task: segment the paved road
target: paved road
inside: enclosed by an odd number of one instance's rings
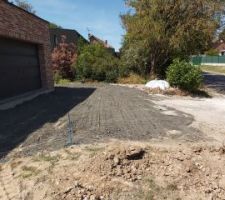
[[[66,141],[67,127],[67,113],[70,112],[71,118],[75,125],[75,131],[74,135],[75,143],[81,144],[105,141],[108,139],[119,139],[143,141],[154,139],[161,139],[170,137],[176,139],[185,139],[195,141],[201,138],[201,134],[188,126],[194,121],[193,117],[184,113],[174,110],[168,109],[166,110],[156,106],[151,100],[159,100],[160,97],[150,96],[140,91],[123,87],[102,84],[86,86],[88,85],[77,85],[77,84],[69,88],[58,87],[54,93],[42,96],[32,101],[7,111],[0,111],[0,152],[6,152],[6,154],[20,145],[22,145],[22,149],[28,154],[43,150],[60,148],[64,146]],[[170,130],[173,134],[169,135]]]
[[[204,73],[205,81],[206,86],[215,90],[220,93],[225,94],[225,75],[214,74],[210,73]]]

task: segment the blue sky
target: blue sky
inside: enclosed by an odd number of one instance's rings
[[[55,23],[65,28],[74,29],[81,33],[86,39],[88,33],[87,28],[91,29],[91,33],[95,35],[104,40],[108,40],[110,44],[118,50],[121,46],[122,36],[124,33],[119,15],[126,12],[127,8],[125,7],[124,0],[26,0],[32,4],[37,13],[36,14],[41,17],[47,20]]]

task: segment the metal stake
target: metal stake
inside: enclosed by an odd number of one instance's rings
[[[67,137],[67,141],[66,146],[70,146],[73,145],[73,125],[71,121],[70,115],[68,112],[68,124]]]

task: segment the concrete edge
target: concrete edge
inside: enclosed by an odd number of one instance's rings
[[[42,90],[39,90],[31,92],[21,95],[11,98],[7,99],[3,101],[0,101],[0,110],[6,110],[11,109],[28,101],[32,100],[37,97],[41,95],[50,93],[54,91],[54,89],[45,90],[41,89]]]

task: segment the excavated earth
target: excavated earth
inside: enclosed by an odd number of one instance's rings
[[[172,97],[160,95],[150,95],[145,92],[132,88],[103,84],[95,84],[85,85],[76,83],[63,87],[57,87],[55,92],[40,97],[9,110],[0,112],[0,200],[7,200],[11,199],[20,200],[139,200],[163,199],[180,200],[225,200],[225,149],[224,136],[225,132],[224,121],[225,111],[223,107],[224,97],[212,98]],[[69,130],[72,129],[73,146],[66,147]],[[71,124],[68,128],[68,113],[70,113]]]
[[[225,197],[225,147],[210,147],[190,145],[189,146],[181,145],[170,147],[163,147],[160,145],[151,145],[141,142],[124,142],[114,141],[107,144],[73,146],[59,151],[48,153],[43,153],[30,157],[16,158],[1,166],[0,177],[0,199],[4,200],[13,199],[42,200],[40,199],[55,200],[136,200],[167,199],[176,200],[180,199],[191,200],[197,200],[204,199],[208,200],[215,199],[223,200]]]

